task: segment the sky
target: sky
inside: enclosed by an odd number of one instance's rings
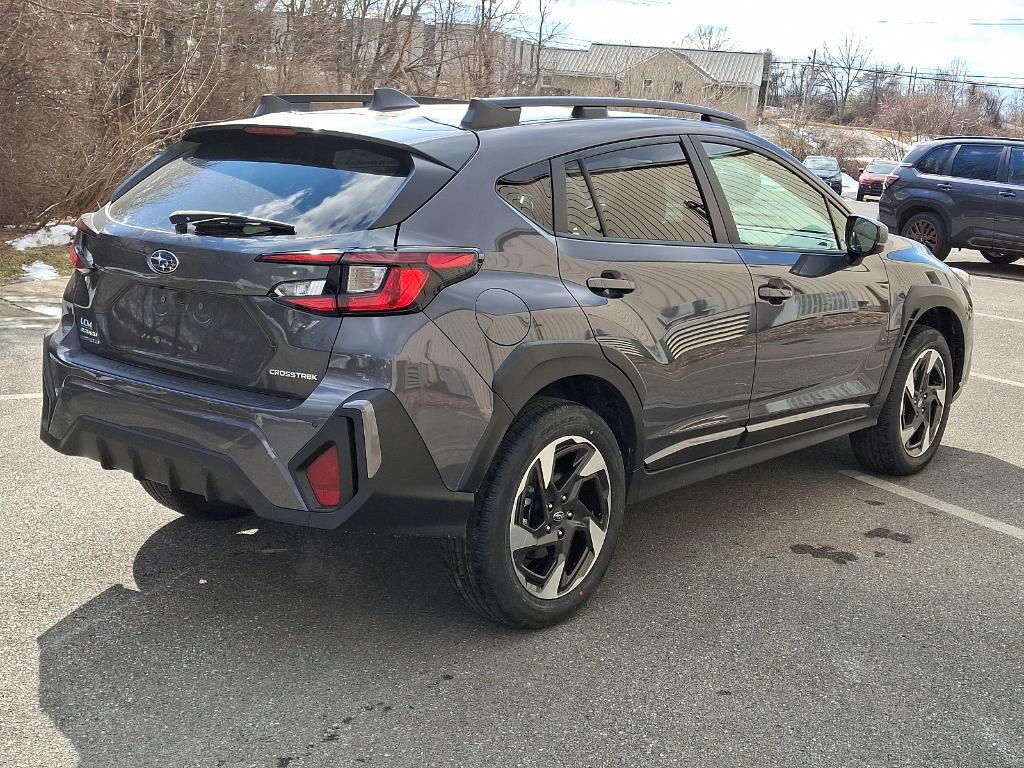
[[[728,27],[734,50],[772,50],[779,59],[803,58],[825,42],[834,44],[849,36],[867,39],[878,63],[932,70],[958,58],[967,62],[969,73],[990,76],[1017,76],[1007,82],[1024,85],[1024,0],[933,0],[929,2],[829,2],[825,0],[685,0],[556,0],[554,16],[569,25],[560,44],[570,47],[585,47],[588,41],[677,46],[692,28],[705,24]]]

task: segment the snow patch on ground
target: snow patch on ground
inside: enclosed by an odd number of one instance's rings
[[[24,251],[31,248],[66,245],[70,244],[77,230],[74,226],[66,224],[50,224],[34,232],[7,242],[17,251]]]
[[[59,278],[59,275],[53,266],[37,260],[29,264],[25,264],[21,266],[25,279],[32,280],[46,280]]]

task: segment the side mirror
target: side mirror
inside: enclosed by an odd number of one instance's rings
[[[857,215],[853,215],[847,218],[846,231],[847,251],[852,258],[860,258],[879,253],[884,249],[888,239],[888,228],[880,222],[869,218]]]

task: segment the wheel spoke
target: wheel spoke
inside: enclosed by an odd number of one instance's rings
[[[596,474],[607,469],[606,465],[600,453],[594,448],[590,446],[583,446],[582,456],[577,462],[568,478],[561,482],[557,492],[562,496],[574,497],[578,494],[579,488],[582,482]]]
[[[565,567],[565,553],[560,553],[554,566],[542,585],[538,593],[541,598],[548,599],[552,599],[558,596],[560,584]]]
[[[514,523],[510,528],[510,533],[509,540],[510,550],[514,553],[526,548],[546,546],[558,542],[557,534],[553,531],[540,534],[535,534],[517,523]]]
[[[588,525],[587,529],[593,554],[595,558],[599,555],[603,547],[606,535],[604,529],[603,531],[592,517],[587,520]]]
[[[541,451],[537,458],[540,470],[542,483],[542,488],[547,490],[551,483],[553,474],[555,454],[558,446],[557,442],[552,442]]]

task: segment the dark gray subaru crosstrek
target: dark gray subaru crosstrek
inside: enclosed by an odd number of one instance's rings
[[[447,537],[447,563],[457,590],[480,614],[512,625],[535,627],[560,621],[590,597],[609,564],[627,503],[848,433],[858,458],[872,470],[904,475],[925,467],[937,450],[953,401],[967,380],[972,350],[972,306],[965,275],[934,260],[920,244],[888,236],[884,226],[858,216],[793,157],[746,131],[737,117],[689,105],[594,98],[495,98],[445,106],[380,88],[372,97],[267,97],[256,118],[197,127],[119,187],[108,204],[80,221],[60,326],[45,339],[42,438],[55,449],[131,473],[158,502],[194,518],[221,518],[250,510],[266,518],[320,528],[339,527]],[[679,109],[701,119],[607,112],[609,106]],[[361,108],[309,112],[309,101],[363,101]]]

